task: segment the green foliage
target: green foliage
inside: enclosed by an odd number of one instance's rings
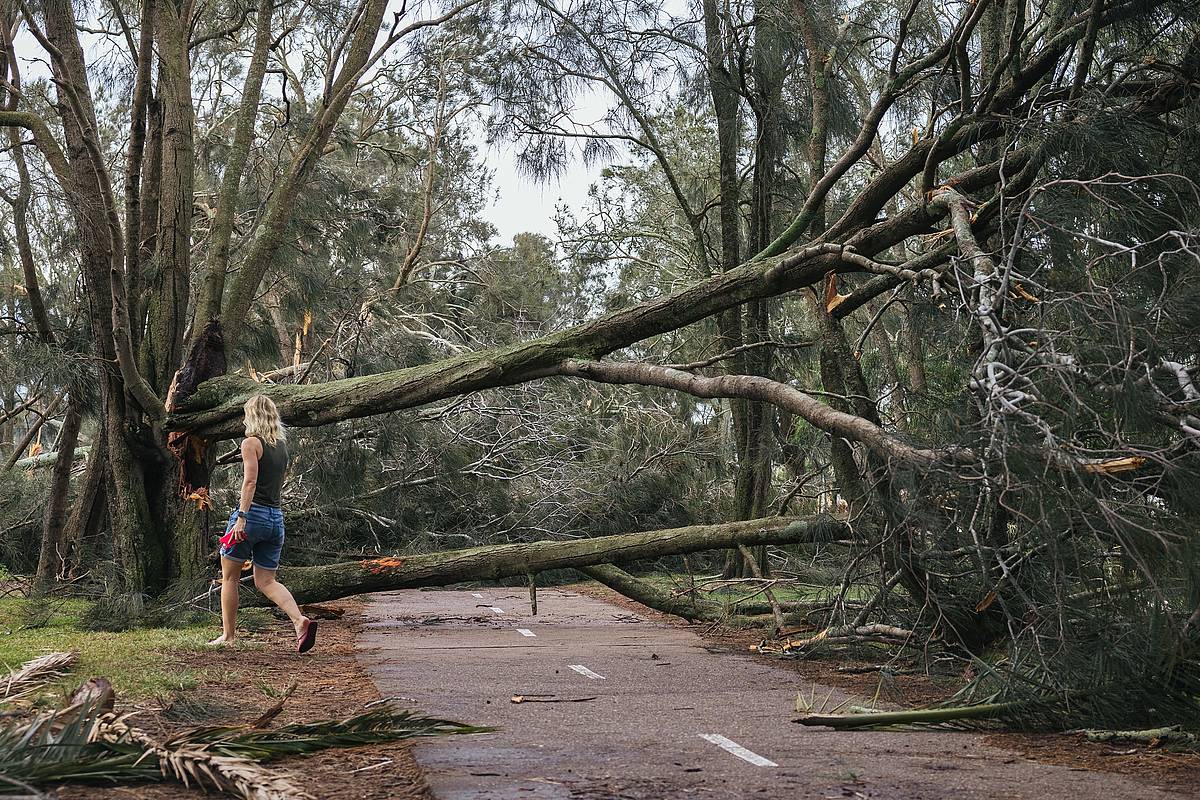
[[[0,566],[9,572],[21,573],[29,571],[37,565],[37,533],[41,528],[44,491],[44,474],[20,469],[5,471],[0,471]]]

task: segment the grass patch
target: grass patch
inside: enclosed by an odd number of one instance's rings
[[[178,655],[205,651],[205,643],[218,632],[212,620],[175,627],[137,627],[122,631],[88,631],[82,624],[92,607],[86,600],[56,600],[49,602],[8,598],[0,600],[0,667],[10,669],[46,652],[72,650],[78,652],[78,660],[71,673],[49,688],[39,700],[43,702],[55,702],[89,676],[108,677],[125,699],[142,699],[184,692],[196,686],[204,677],[206,670],[179,666]]]

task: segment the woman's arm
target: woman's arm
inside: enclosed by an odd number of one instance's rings
[[[245,438],[241,445],[241,453],[244,470],[244,475],[241,489],[239,505],[240,514],[234,524],[235,540],[240,541],[244,538],[245,520],[245,515],[250,509],[256,489],[259,463],[262,450],[261,443],[255,438]]]

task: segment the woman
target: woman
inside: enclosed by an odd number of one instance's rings
[[[223,633],[209,644],[226,646],[234,641],[238,601],[238,588],[244,561],[253,560],[255,587],[289,616],[296,631],[298,653],[307,652],[315,645],[317,622],[302,615],[290,591],[275,579],[284,540],[284,526],[280,500],[281,487],[289,459],[285,435],[275,403],[264,395],[256,395],[244,404],[244,424],[246,437],[241,444],[241,454],[244,470],[239,506],[231,514],[220,552],[222,571],[221,601]]]

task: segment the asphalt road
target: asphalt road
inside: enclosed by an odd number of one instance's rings
[[[408,591],[378,595],[368,607],[369,621],[359,641],[359,658],[385,697],[396,697],[433,715],[502,728],[495,734],[446,738],[419,743],[414,750],[436,797],[445,800],[659,798],[894,798],[901,800],[964,798],[1155,800],[1177,796],[1119,776],[1034,763],[1015,753],[986,745],[978,735],[940,732],[837,732],[792,724],[797,693],[814,694],[814,685],[791,671],[739,654],[711,648],[691,630],[654,622],[594,598],[563,590],[539,590],[539,616],[531,616],[527,593],[516,590]],[[836,690],[817,686],[814,695],[832,707],[845,697]],[[515,694],[529,699],[513,704]]]

